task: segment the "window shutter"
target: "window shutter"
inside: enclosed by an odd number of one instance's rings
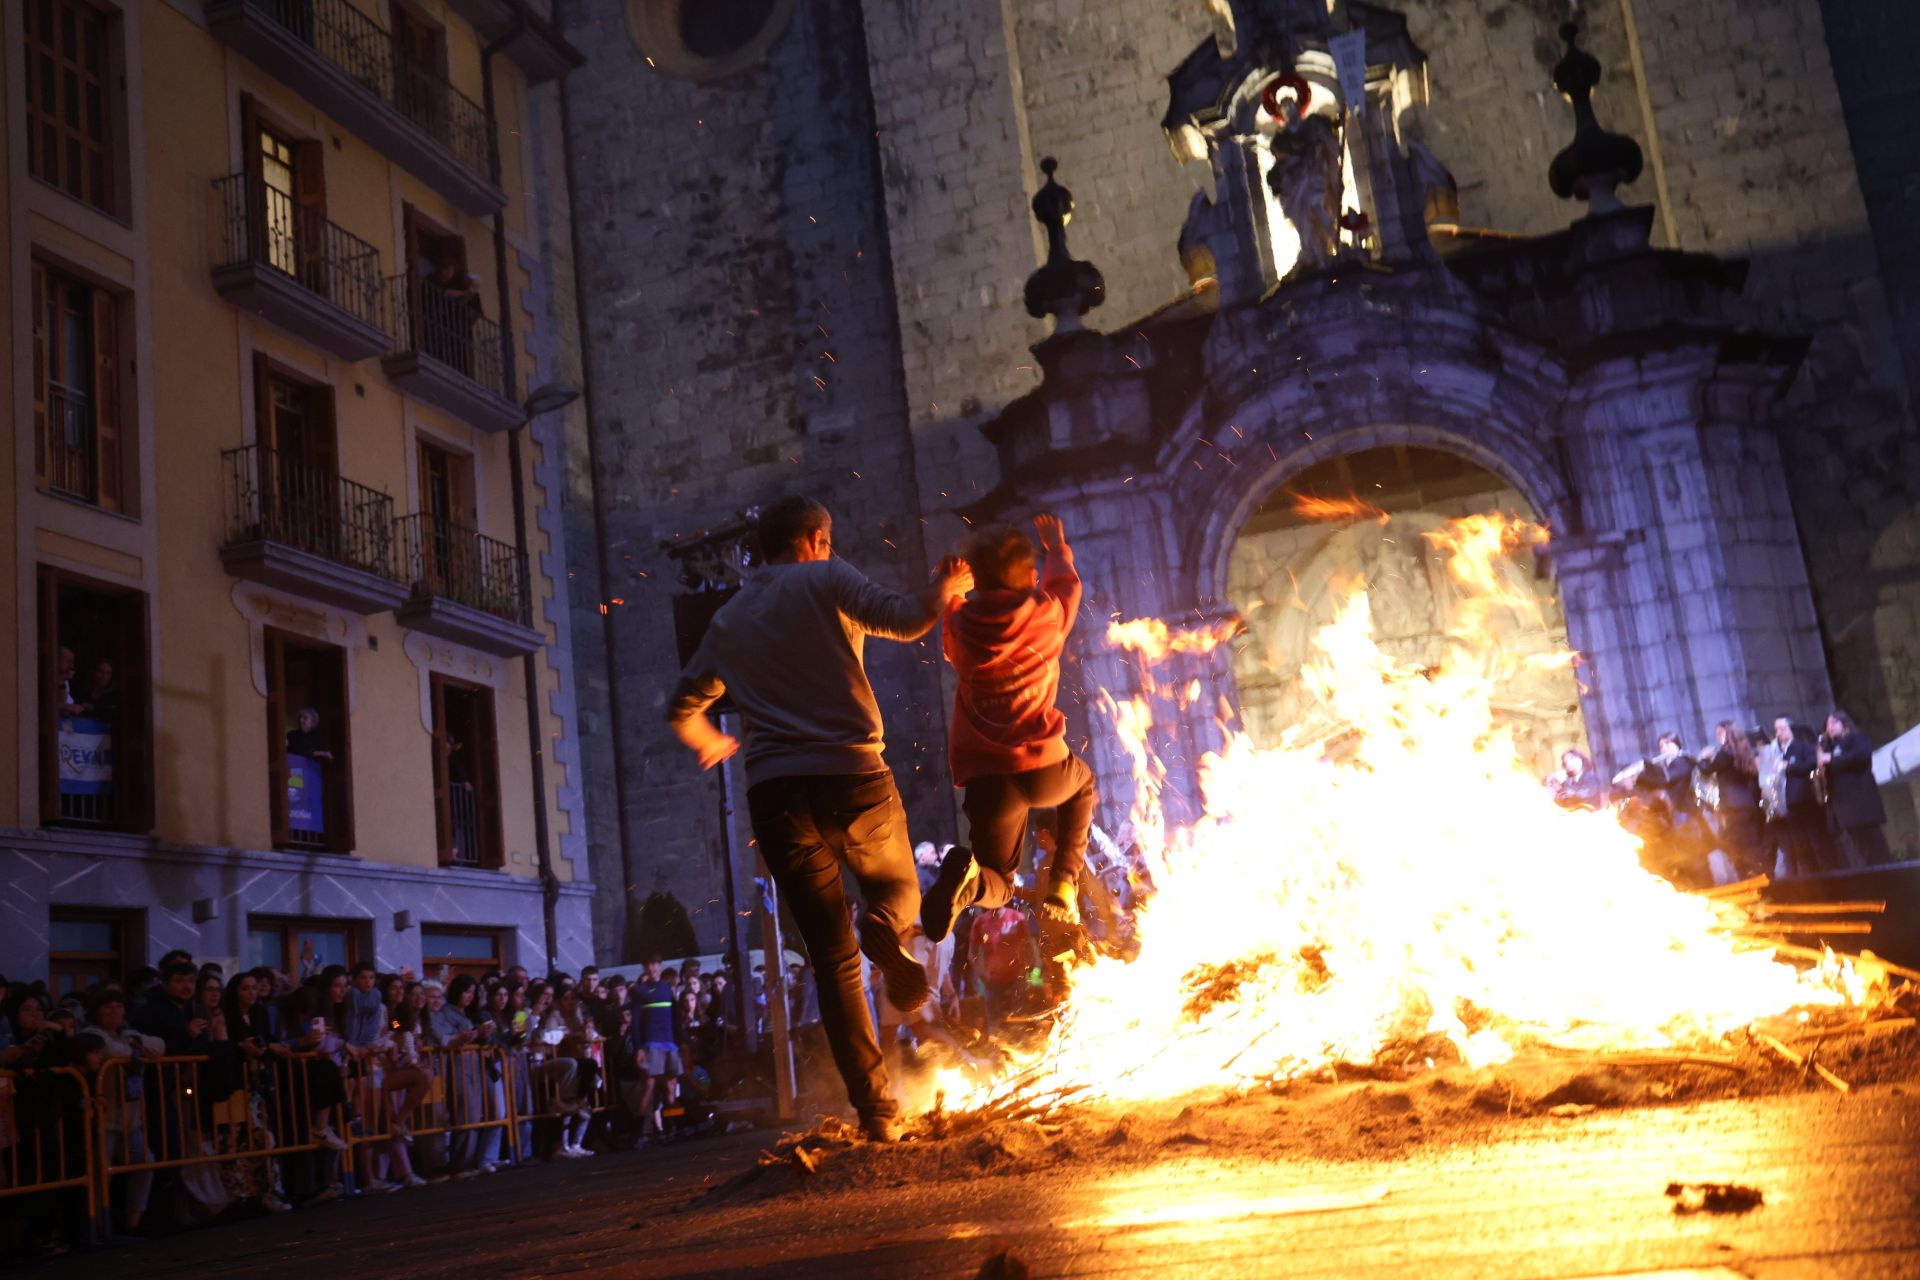
[[[279,444],[273,409],[271,374],[266,355],[256,351],[253,355],[255,421],[254,428],[255,456],[255,474],[249,478],[254,487],[256,502],[245,514],[255,537],[270,538],[278,536],[281,518],[280,477],[275,456]]]
[[[476,801],[482,833],[483,865],[496,868],[505,866],[504,846],[499,798],[497,734],[494,694],[489,691],[477,691],[474,698],[473,722],[470,728],[473,742]]]
[[[356,846],[352,794],[353,771],[351,749],[350,699],[348,685],[348,669],[345,650],[329,645],[330,662],[326,664],[329,676],[332,720],[338,727],[334,761],[329,771],[332,775],[334,800],[329,802],[330,837],[329,848],[336,853],[351,853]]]
[[[124,510],[122,443],[123,438],[118,313],[117,299],[105,290],[91,289],[94,368],[94,429],[98,476],[97,499],[100,506],[115,511]]]
[[[306,287],[324,297],[332,297],[326,258],[326,200],[323,143],[309,140],[294,146],[294,194],[297,208],[294,231],[300,267],[299,278]]]
[[[37,259],[31,262],[30,280],[33,356],[32,381],[35,471],[37,485],[44,487],[49,483],[47,382],[48,336],[47,305],[48,300],[47,271]]]
[[[272,841],[275,847],[285,846],[291,840],[287,804],[287,783],[286,746],[287,720],[284,648],[278,632],[268,631],[265,636],[265,655],[268,691],[267,722]]]
[[[115,785],[122,799],[121,829],[146,834],[154,827],[154,796],[151,730],[151,674],[148,645],[148,604],[144,593],[130,592],[121,598],[119,612],[121,635],[121,705],[115,744]]]
[[[430,676],[433,723],[432,744],[433,768],[433,783],[439,863],[444,866],[454,862],[454,846],[447,736],[445,685],[440,676]]]
[[[58,742],[58,649],[60,642],[58,620],[58,572],[43,567],[38,574],[39,606],[38,612],[40,661],[40,825],[46,825],[59,817]]]
[[[265,203],[262,179],[260,126],[253,96],[242,93],[239,104],[242,142],[242,163],[247,253],[246,257],[257,262],[270,262],[270,240],[266,233]]]

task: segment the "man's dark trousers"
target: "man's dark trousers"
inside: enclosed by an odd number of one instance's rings
[[[897,1116],[861,979],[860,950],[877,962],[890,948],[897,952],[920,911],[920,897],[903,807],[890,772],[851,775],[809,775],[764,779],[748,788],[748,807],[758,848],[799,929],[815,973],[822,1024],[851,1101],[862,1118]],[[851,925],[842,868],[852,873],[864,901],[858,945]]]

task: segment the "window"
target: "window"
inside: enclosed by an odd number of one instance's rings
[[[495,382],[497,358],[492,350],[475,351],[475,327],[483,314],[479,294],[468,268],[467,244],[463,236],[437,228],[409,205],[403,213],[407,258],[411,273],[408,291],[408,331],[405,336],[411,350],[427,355],[467,377]]]
[[[442,31],[418,13],[397,2],[391,8],[396,102],[403,112],[419,126],[437,138],[448,137],[449,102],[445,70],[445,45]]]
[[[436,675],[430,677],[434,719],[434,777],[439,858],[442,864],[475,867],[498,867],[504,864],[498,796],[498,775],[493,696],[490,690]]]
[[[120,305],[116,296],[36,259],[31,263],[30,284],[33,313],[33,399],[36,479],[41,488],[115,511],[125,507],[122,467],[123,408],[120,396]]]
[[[422,976],[439,978],[444,968],[446,981],[465,973],[479,980],[490,973],[504,968],[501,930],[466,927],[453,928],[423,925],[421,938],[423,951]]]
[[[41,822],[143,833],[152,826],[146,600],[142,593],[95,583],[45,566],[39,572],[39,655],[41,674]]]
[[[245,143],[249,236],[253,258],[288,274],[309,290],[324,297],[332,297],[324,173],[324,152],[319,141],[296,139],[262,119],[251,96],[241,97],[242,132]]]
[[[248,921],[246,964],[248,968],[266,966],[287,974],[298,981],[329,965],[349,967],[371,951],[362,946],[364,926],[357,922],[319,918],[251,916]]]
[[[29,170],[32,175],[105,212],[115,212],[114,117],[117,111],[113,49],[113,19],[84,0],[26,0],[24,7],[25,63],[25,99]]]
[[[345,534],[337,461],[337,439],[332,388],[293,377],[255,353],[256,433],[258,452],[259,513],[264,537],[336,560],[345,559],[342,541]]]
[[[82,993],[98,983],[125,980],[129,957],[138,953],[136,913],[55,906],[50,909],[50,948],[49,979],[55,999],[70,993]]]
[[[347,853],[353,848],[350,751],[347,715],[345,652],[337,647],[270,629],[266,633],[270,778],[274,842],[277,847],[318,852]]]
[[[431,593],[466,598],[461,589],[475,585],[469,581],[477,567],[472,554],[473,467],[471,459],[420,438],[417,443],[417,464],[419,524],[420,580]]]

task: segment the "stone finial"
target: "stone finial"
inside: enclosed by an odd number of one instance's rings
[[[1053,180],[1058,162],[1050,156],[1040,163],[1046,181],[1031,201],[1034,217],[1047,229],[1048,251],[1045,263],[1027,279],[1024,291],[1025,308],[1035,319],[1051,316],[1059,333],[1079,329],[1080,318],[1104,301],[1104,280],[1098,269],[1088,262],[1073,259],[1066,245],[1065,229],[1075,208],[1070,191]]]
[[[1593,213],[1611,212],[1622,207],[1613,190],[1618,186],[1634,181],[1641,173],[1643,161],[1641,149],[1631,138],[1605,130],[1597,121],[1590,98],[1601,77],[1601,65],[1595,57],[1577,46],[1578,26],[1570,21],[1559,29],[1567,51],[1553,71],[1553,83],[1570,102],[1575,116],[1575,135],[1572,143],[1551,160],[1548,175],[1551,188],[1558,197],[1585,199]]]

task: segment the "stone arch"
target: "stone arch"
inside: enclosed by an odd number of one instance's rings
[[[1175,505],[1192,513],[1193,523],[1181,536],[1186,562],[1195,566],[1196,605],[1225,600],[1229,561],[1238,532],[1267,497],[1314,466],[1339,456],[1385,446],[1403,445],[1440,450],[1464,457],[1503,479],[1522,495],[1550,528],[1566,528],[1572,503],[1561,473],[1531,441],[1515,432],[1482,422],[1469,431],[1456,426],[1374,422],[1341,427],[1319,433],[1283,452],[1271,438],[1259,443],[1275,445],[1267,466],[1238,468],[1230,488],[1231,502]]]
[[[1288,498],[1291,481],[1241,526],[1231,546],[1228,597],[1248,628],[1232,647],[1231,676],[1242,725],[1258,744],[1270,745],[1290,728],[1334,732],[1303,676],[1316,657],[1313,638],[1340,615],[1353,589],[1364,586],[1370,602],[1373,637],[1383,653],[1412,668],[1461,663],[1488,680],[1492,717],[1512,735],[1516,749],[1544,776],[1562,749],[1587,746],[1576,681],[1570,668],[1542,660],[1569,648],[1564,609],[1556,589],[1537,574],[1532,554],[1524,549],[1498,567],[1509,603],[1487,608],[1469,605],[1433,539],[1452,519],[1470,513],[1503,512],[1537,520],[1539,514],[1511,478],[1451,450],[1421,449],[1408,456],[1386,445],[1354,454],[1358,473],[1343,473],[1336,485],[1358,482],[1362,498],[1381,503],[1380,518],[1322,520],[1300,515]],[[1331,460],[1303,474],[1302,491],[1327,498],[1334,468]],[[1462,626],[1471,626],[1472,642],[1461,646]]]

